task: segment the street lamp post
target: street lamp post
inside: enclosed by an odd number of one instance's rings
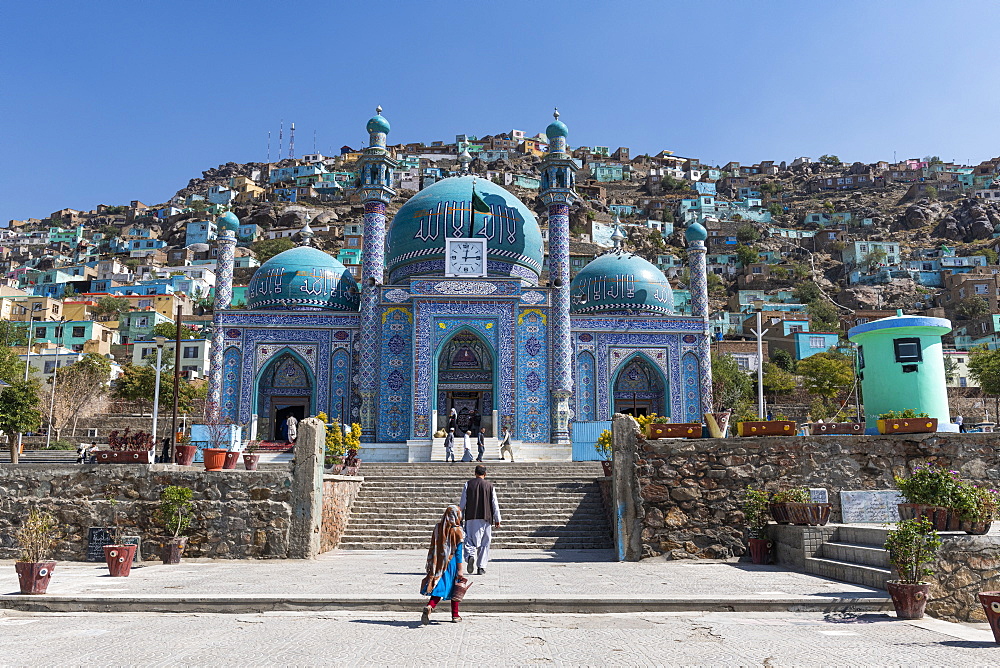
[[[47,426],[46,443],[46,449],[50,448],[54,410],[54,403],[60,354],[59,350],[61,345],[57,342],[54,354],[53,374],[51,380],[50,407]],[[64,341],[63,330],[65,323],[65,318],[60,318],[59,325],[56,331],[58,341]]]
[[[27,383],[30,369],[30,361],[33,327],[33,317],[25,306],[23,314],[29,314],[26,343],[24,382]],[[17,446],[18,454],[22,453],[23,449],[23,432],[18,432],[18,441]]]
[[[152,425],[152,436],[154,451],[155,451],[157,435],[158,407],[160,388],[160,381],[162,353],[166,338],[161,336],[157,336],[153,338],[155,339],[157,352],[156,356],[154,398]]]

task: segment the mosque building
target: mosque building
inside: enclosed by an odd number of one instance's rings
[[[360,193],[364,206],[362,272],[360,285],[339,261],[308,244],[280,253],[259,266],[248,287],[246,310],[230,310],[236,217],[228,213],[220,222],[219,282],[209,395],[210,410],[243,427],[249,439],[280,440],[288,414],[301,418],[323,412],[330,418],[362,425],[362,456],[368,461],[428,461],[442,458],[441,439],[433,439],[454,407],[462,427],[476,410],[491,438],[508,429],[522,459],[570,460],[573,423],[609,420],[614,412],[668,416],[672,422],[699,422],[712,407],[704,227],[696,223],[687,228],[692,316],[674,315],[672,290],[664,274],[650,262],[619,247],[593,260],[569,282],[569,209],[574,200],[574,164],[567,150],[567,126],[556,116],[546,130],[550,148],[541,166],[540,196],[548,212],[548,285],[540,283],[544,254],[542,231],[531,209],[506,190],[488,180],[467,174],[440,180],[412,197],[387,221],[395,163],[385,144],[390,127],[380,110],[366,125],[371,139],[360,160]]]

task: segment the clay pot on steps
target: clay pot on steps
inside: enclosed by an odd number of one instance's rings
[[[187,466],[191,465],[197,451],[197,446],[187,445],[177,445],[175,449],[175,460],[178,465]]]
[[[32,595],[45,594],[55,566],[56,561],[47,561],[45,562],[15,562],[15,568],[18,578],[21,594]]]
[[[612,461],[606,460],[602,460],[601,462],[603,470],[605,476],[608,477],[612,476],[613,472],[613,465]]]
[[[188,539],[184,536],[165,538],[161,543],[161,560],[164,565],[172,565],[179,564]]]
[[[907,584],[896,581],[888,581],[886,585],[891,597],[898,619],[923,619],[928,598],[930,583]]]
[[[108,568],[111,577],[127,577],[130,573],[137,548],[137,545],[107,545],[103,547]]]
[[[257,470],[260,457],[260,454],[243,454],[243,459],[245,470],[252,471]]]
[[[981,592],[977,595],[983,607],[989,624],[994,636],[996,642],[1000,645],[1000,591],[992,591],[990,592]]]
[[[766,564],[770,562],[770,558],[771,540],[763,538],[750,538],[748,541],[752,563],[757,564]]]
[[[215,448],[204,448],[203,453],[205,471],[219,471],[223,469],[225,461],[227,450]]]

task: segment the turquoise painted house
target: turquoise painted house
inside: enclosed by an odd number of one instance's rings
[[[958,426],[951,423],[943,354],[942,337],[953,329],[948,319],[917,316],[907,316],[898,311],[896,316],[880,319],[851,328],[848,333],[848,338],[858,346],[857,369],[861,385],[866,416],[866,433],[877,433],[877,420],[879,415],[893,410],[897,411],[912,409],[938,419],[938,431],[958,431]]]

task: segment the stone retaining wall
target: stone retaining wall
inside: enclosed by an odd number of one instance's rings
[[[966,622],[986,622],[986,617],[977,596],[979,592],[1000,590],[1000,536],[991,535],[987,536],[942,536],[942,547],[935,562],[930,566],[936,573],[927,579],[932,582],[927,609],[929,615],[951,621]]]
[[[191,557],[230,558],[311,558],[320,552],[324,506],[322,469],[324,432],[323,424],[312,418],[301,421],[292,469],[232,470],[213,472],[167,464],[149,466],[109,464],[82,465],[68,464],[0,464],[0,559],[15,559],[19,553],[13,533],[31,506],[54,514],[60,530],[51,556],[57,560],[84,560],[88,527],[112,526],[112,506],[107,497],[114,498],[125,535],[138,535],[143,539],[143,557],[155,558],[158,540],[164,532],[152,521],[161,490],[170,484],[193,489],[195,517],[188,532],[190,537],[185,554]],[[330,499],[334,503],[345,496],[340,491]]]
[[[615,525],[620,554],[627,560],[663,555],[669,558],[727,558],[744,554],[743,517],[740,507],[743,490],[749,485],[771,490],[798,485],[827,488],[833,508],[832,522],[840,522],[839,491],[894,488],[893,475],[909,472],[914,465],[930,462],[957,470],[973,482],[992,483],[1000,479],[1000,454],[996,451],[997,434],[919,434],[884,436],[809,436],[645,441],[639,434],[637,425],[630,417],[616,414],[613,425]]]
[[[322,532],[320,552],[326,552],[336,548],[340,538],[346,529],[350,514],[351,507],[365,478],[358,476],[324,475],[323,480]]]

